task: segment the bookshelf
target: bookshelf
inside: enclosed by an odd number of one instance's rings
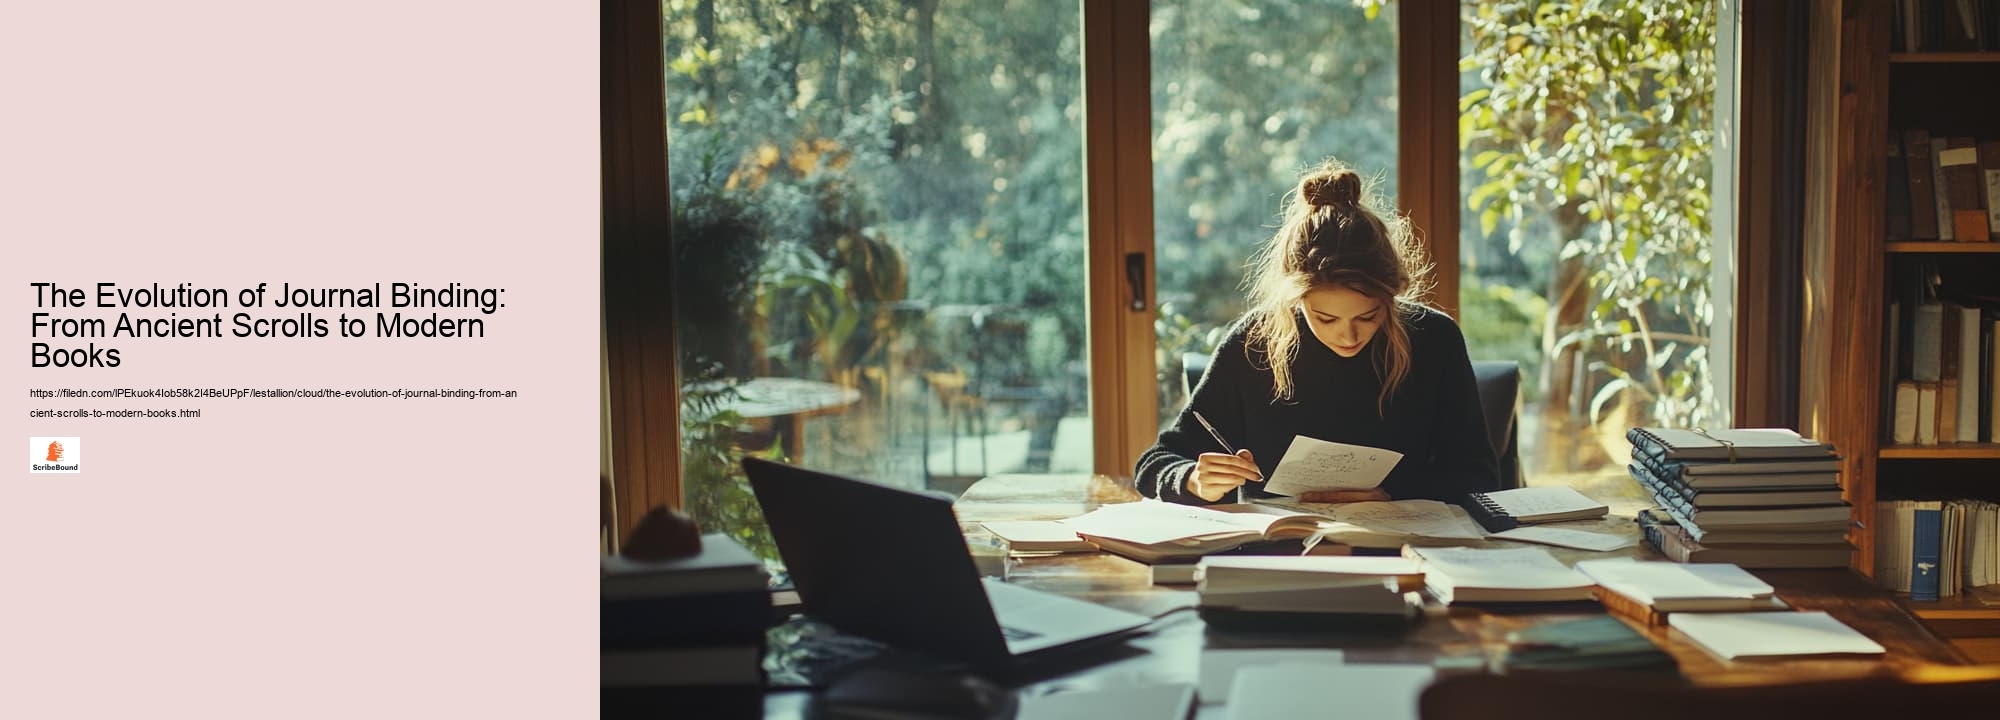
[[[1908,333],[1909,323],[1887,317],[1890,299],[1914,277],[1940,277],[1942,286],[1962,298],[2000,298],[2000,241],[1955,242],[1926,237],[1889,242],[1890,190],[1908,186],[1890,181],[1889,139],[1917,128],[1937,137],[2000,140],[2000,75],[2000,52],[1894,52],[1897,4],[1863,0],[1813,2],[1809,22],[1805,247],[1803,253],[1807,300],[1802,324],[1801,431],[1833,442],[1843,455],[1842,473],[1856,524],[1849,537],[1856,547],[1853,568],[1872,577],[1875,565],[1875,509],[1878,499],[1968,497],[2000,501],[2000,443],[1894,444],[1889,439],[1897,375],[1890,328]],[[2000,609],[1958,596],[1934,602],[1904,601],[1929,623],[1953,622],[1953,630],[1990,645],[2000,644]]]
[[[1878,459],[1955,459],[2000,460],[2000,444],[1992,443],[1961,443],[1949,445],[1885,445],[1879,448],[1877,455]],[[1996,482],[2000,482],[2000,474],[1996,474]]]
[[[2000,63],[2000,52],[1927,52],[1907,53],[1899,52],[1889,54],[1889,62],[1893,64],[1941,64],[1964,63]]]
[[[1885,243],[1885,252],[1893,254],[1949,254],[1972,253],[2000,253],[2000,243],[1989,242],[1983,243],[1932,242],[1902,241]]]

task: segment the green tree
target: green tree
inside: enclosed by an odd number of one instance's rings
[[[1714,3],[1703,0],[1544,0],[1466,4],[1464,17],[1470,40],[1460,69],[1476,77],[1460,104],[1460,140],[1480,178],[1467,197],[1482,236],[1506,231],[1510,251],[1519,254],[1542,242],[1557,247],[1542,333],[1545,439],[1575,438],[1586,421],[1620,426],[1637,421],[1696,427],[1714,416],[1706,343],[1712,318],[1708,211],[1716,63]],[[1551,459],[1590,459],[1594,443],[1545,453]]]

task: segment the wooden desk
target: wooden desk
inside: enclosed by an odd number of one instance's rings
[[[1105,504],[1139,500],[1128,483],[1097,475],[1002,475],[978,481],[958,501],[956,511],[983,572],[1023,586],[1084,599],[1161,619],[1145,634],[1129,641],[1126,649],[1096,653],[1047,671],[1018,689],[1023,696],[1151,683],[1197,683],[1201,653],[1207,648],[1262,647],[1331,647],[1341,649],[1349,662],[1431,664],[1442,674],[1482,672],[1501,656],[1507,634],[1515,629],[1598,614],[1569,604],[1567,613],[1507,614],[1469,607],[1441,608],[1405,633],[1352,635],[1247,635],[1209,631],[1193,608],[1198,598],[1190,587],[1154,587],[1149,566],[1105,552],[1011,559],[986,544],[981,521],[1007,519],[1057,519],[1075,516]],[[1788,602],[1800,610],[1823,610],[1882,644],[1888,651],[1882,658],[1726,662],[1716,658],[1668,628],[1638,628],[1676,657],[1688,682],[1706,686],[1736,686],[1888,676],[1907,677],[1967,663],[1961,652],[1929,630],[1890,594],[1846,570],[1756,571]],[[766,717],[800,717],[808,713],[810,693],[787,691],[766,694]],[[1642,545],[1615,554],[1548,548],[1565,562],[1594,557],[1659,557]],[[1632,518],[1622,517],[1565,526],[1619,533],[1638,533]],[[1221,717],[1224,705],[1200,705],[1196,720]]]
[[[1932,632],[1891,595],[1847,570],[1756,570],[1782,598],[1799,610],[1823,610],[1882,644],[1889,652],[1879,659],[1814,659],[1728,662],[1717,658],[1668,628],[1639,628],[1678,659],[1684,675],[1696,685],[1732,685],[1906,674],[1921,667],[1966,664],[1963,654]],[[1441,668],[1477,668],[1481,660],[1497,659],[1509,631],[1553,621],[1586,617],[1582,614],[1500,614],[1467,606],[1440,610],[1403,636],[1340,640],[1310,635],[1304,642],[1342,647],[1352,661],[1438,663]],[[1086,599],[1149,616],[1196,604],[1194,591],[1152,586],[1149,566],[1104,552],[1015,559],[975,549],[984,568],[999,567],[1011,583]],[[1022,475],[987,478],[969,488],[957,505],[958,517],[970,537],[985,534],[978,522],[999,519],[1054,519],[1073,516],[1104,504],[1134,501],[1140,497],[1127,483],[1101,476]],[[1299,644],[1276,638],[1234,639],[1209,634],[1194,612],[1173,614],[1160,630],[1133,643],[1151,651],[1145,656],[1123,660],[1052,681],[1069,688],[1090,683],[1090,678],[1137,674],[1159,681],[1193,682],[1202,647]],[[1548,548],[1564,562],[1622,555],[1652,559],[1660,557],[1643,544],[1615,554]],[[1565,523],[1565,527],[1636,535],[1638,528],[1630,517],[1612,517],[1590,523]],[[1496,548],[1518,544],[1487,541]]]

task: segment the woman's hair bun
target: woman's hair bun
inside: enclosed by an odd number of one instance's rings
[[[1359,175],[1351,170],[1342,169],[1333,172],[1314,175],[1306,178],[1301,182],[1300,191],[1302,200],[1311,206],[1318,207],[1324,206],[1342,209],[1358,207],[1360,201],[1361,181]]]

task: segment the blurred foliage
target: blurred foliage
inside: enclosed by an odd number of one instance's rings
[[[1543,322],[1549,309],[1546,299],[1528,289],[1505,284],[1488,284],[1475,277],[1464,277],[1460,289],[1462,328],[1468,348],[1475,348],[1476,360],[1513,361],[1519,363],[1524,377],[1533,377],[1544,361],[1539,340]],[[1527,403],[1539,401],[1542,390],[1531,384],[1524,384],[1522,400]]]
[[[725,407],[726,402],[739,398],[735,383],[723,376],[719,366],[712,366],[689,374],[696,378],[681,389],[682,460],[686,508],[706,532],[726,532],[762,558],[775,561],[779,556],[758,504],[742,471],[741,459],[745,453],[737,441],[744,429],[743,417]],[[775,444],[766,458],[782,460],[782,452]]]
[[[1468,197],[1481,238],[1505,233],[1507,252],[1521,257],[1556,249],[1545,297],[1553,314],[1541,325],[1541,355],[1553,361],[1583,355],[1590,421],[1623,424],[1632,418],[1604,416],[1629,398],[1644,411],[1638,421],[1699,427],[1715,414],[1706,350],[1712,315],[1710,288],[1709,190],[1716,72],[1714,3],[1703,0],[1549,0],[1466,4],[1463,14],[1471,41],[1459,68],[1477,79],[1461,100],[1459,137],[1473,169]]]
[[[1075,0],[1005,0],[950,4],[930,0],[664,0],[678,323],[685,368],[721,364],[717,377],[779,374],[852,384],[890,375],[887,336],[897,335],[907,370],[968,370],[982,362],[997,376],[1059,378],[1080,409],[1087,347],[1080,21]],[[1475,86],[1461,104],[1469,208],[1466,236],[1506,241],[1467,262],[1461,297],[1467,335],[1479,358],[1521,359],[1531,374],[1545,357],[1584,353],[1592,372],[1586,400],[1634,393],[1662,422],[1699,423],[1710,406],[1704,345],[1708,324],[1707,186],[1714,73],[1714,10],[1696,0],[1466,3],[1466,71]],[[1378,179],[1377,193],[1395,197],[1397,83],[1394,4],[1375,0],[1154,0],[1150,20],[1158,362],[1163,414],[1178,410],[1180,354],[1209,351],[1242,309],[1243,262],[1276,227],[1280,201],[1303,168],[1332,154]],[[739,517],[731,451],[719,445],[685,456],[693,510]],[[715,426],[687,436],[720,443],[728,417],[691,411],[686,417]],[[1555,322],[1562,307],[1580,307],[1576,322]]]
[[[1295,186],[1301,171],[1333,154],[1375,180],[1370,190],[1394,198],[1397,155],[1397,76],[1395,15],[1359,3],[1253,0],[1159,0],[1151,4],[1154,229],[1158,307],[1155,317],[1160,420],[1167,423],[1181,410],[1181,353],[1208,353],[1245,308],[1241,288],[1248,259],[1277,228],[1281,201]]]

